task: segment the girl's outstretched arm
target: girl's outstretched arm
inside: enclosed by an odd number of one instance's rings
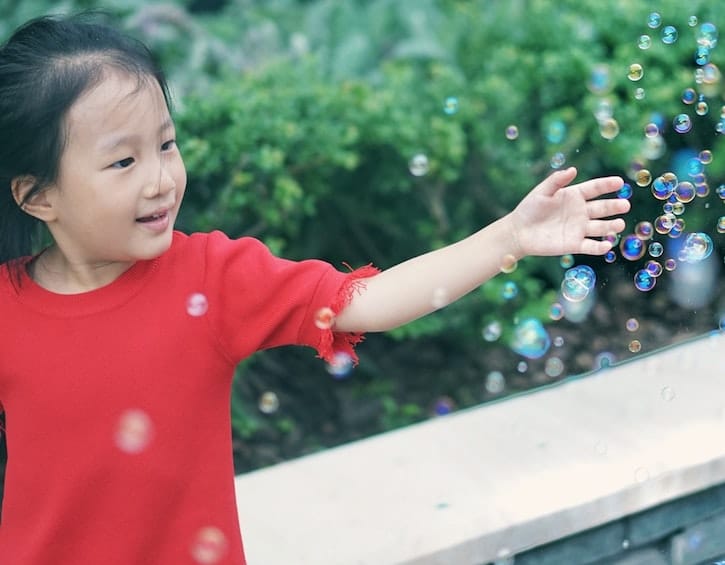
[[[629,200],[618,198],[598,199],[603,195],[618,191],[624,182],[618,177],[597,178],[570,186],[577,173],[574,167],[552,174],[533,189],[513,211],[463,240],[410,259],[365,280],[365,287],[335,319],[335,331],[354,332],[384,331],[400,326],[435,310],[473,290],[500,272],[503,267],[528,255],[605,254],[612,244],[595,238],[621,232],[626,225],[623,219],[610,217],[626,213],[630,208]]]

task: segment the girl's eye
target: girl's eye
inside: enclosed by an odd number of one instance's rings
[[[114,168],[122,169],[130,166],[134,163],[134,159],[130,157],[123,159],[116,162],[111,165]]]
[[[167,151],[173,148],[175,144],[175,140],[169,140],[164,143],[161,145],[162,151]]]

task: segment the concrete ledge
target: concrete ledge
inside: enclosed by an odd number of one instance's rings
[[[614,367],[491,404],[467,410],[236,477],[240,522],[250,565],[482,565],[618,519],[725,482],[725,372],[723,360],[725,334],[717,333]]]

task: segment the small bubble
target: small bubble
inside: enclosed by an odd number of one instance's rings
[[[652,12],[648,17],[647,24],[650,29],[656,29],[660,27],[662,21],[661,16],[658,12]]]
[[[503,286],[502,291],[502,297],[506,300],[510,300],[514,298],[518,295],[518,287],[515,282],[511,281],[506,281]]]
[[[441,416],[446,415],[452,412],[456,407],[455,403],[451,397],[444,396],[437,399],[434,403],[432,409],[432,415],[437,416]]]
[[[205,295],[197,292],[190,295],[187,300],[186,307],[187,312],[190,316],[197,317],[203,316],[208,311],[208,302]]]
[[[565,341],[563,337],[561,336],[556,336],[553,340],[553,345],[556,347],[561,347],[564,345]]]
[[[688,25],[689,27],[693,27],[697,26],[698,22],[698,20],[697,16],[693,15],[688,18]]]
[[[557,357],[551,357],[546,360],[544,371],[546,375],[552,378],[558,377],[563,373],[564,369],[564,365],[561,359]]]
[[[459,102],[458,97],[450,96],[445,99],[443,109],[445,114],[450,115],[457,113],[459,106]]]
[[[633,63],[629,66],[628,75],[629,80],[636,82],[642,79],[644,74],[644,70],[641,64],[637,63]]]
[[[211,526],[207,526],[198,531],[191,545],[191,554],[196,563],[203,565],[211,565],[219,562],[223,558],[227,551],[227,542],[226,537],[220,529]]]
[[[650,36],[646,34],[641,34],[638,40],[638,47],[642,50],[646,50],[650,48],[652,43],[651,37]]]
[[[410,159],[409,164],[409,170],[411,174],[417,177],[423,176],[427,174],[429,170],[429,164],[428,157],[424,154],[420,153],[415,155]]]
[[[551,157],[550,165],[552,169],[558,169],[562,167],[566,162],[566,158],[562,152],[557,152]]]
[[[511,349],[516,353],[530,359],[536,359],[544,356],[549,349],[551,342],[549,335],[541,322],[535,318],[527,318],[522,320],[515,326],[511,345]]]
[[[637,223],[634,229],[634,234],[640,239],[644,241],[650,240],[653,236],[654,230],[652,223],[648,221],[642,221]]]
[[[499,394],[504,391],[505,385],[505,379],[503,375],[500,371],[492,371],[488,373],[485,382],[485,388],[488,393],[493,394]]]
[[[561,303],[556,302],[551,305],[549,311],[549,315],[552,320],[556,321],[561,320],[564,316],[564,309]]]
[[[525,361],[520,361],[517,365],[517,370],[518,372],[523,374],[524,373],[528,370],[528,363]]]
[[[645,263],[645,269],[648,273],[654,277],[658,277],[663,273],[663,269],[662,264],[654,260],[650,260]]]
[[[626,329],[631,332],[637,331],[639,328],[639,323],[637,319],[635,318],[629,318],[626,322]]]
[[[705,149],[707,150],[703,150],[699,153],[698,158],[699,159],[701,163],[706,165],[712,163],[713,158],[713,154],[711,150]]]
[[[622,257],[630,261],[636,261],[643,257],[645,250],[645,242],[635,234],[631,234],[622,238],[619,246]]]
[[[662,244],[658,242],[652,242],[649,246],[648,251],[650,256],[654,258],[660,257],[664,252],[664,248]]]
[[[697,99],[697,93],[693,88],[689,87],[683,91],[681,98],[682,102],[688,105],[694,104]]]
[[[568,269],[565,273],[561,286],[562,297],[571,302],[580,302],[584,300],[594,288],[596,283],[596,275],[593,269],[587,265],[582,265]]]
[[[600,134],[604,139],[611,140],[617,137],[620,131],[619,124],[614,118],[609,118],[601,122],[599,128]]]
[[[642,347],[641,343],[640,341],[635,339],[630,342],[628,346],[629,351],[633,353],[637,353],[641,351]]]
[[[154,428],[151,419],[144,411],[136,409],[132,409],[124,412],[119,419],[115,433],[115,439],[117,447],[123,451],[130,454],[137,454],[143,451],[148,446],[152,439],[154,434]]]
[[[333,310],[329,307],[323,307],[318,310],[315,314],[314,323],[317,328],[323,330],[327,330],[331,329],[334,323],[335,319],[335,314]]]
[[[678,31],[674,26],[668,25],[663,28],[662,33],[662,43],[669,45],[673,44],[677,41],[678,37]]]
[[[519,135],[519,131],[517,126],[515,125],[509,125],[506,129],[505,135],[508,140],[513,140],[517,139]]]
[[[677,264],[676,260],[672,258],[667,258],[664,265],[666,271],[670,272],[675,270],[677,266]]]
[[[562,268],[567,269],[571,268],[574,264],[574,256],[570,254],[567,254],[560,257],[559,263]]]
[[[633,190],[630,184],[625,182],[617,193],[617,197],[625,199],[630,199],[633,194]]]
[[[637,87],[634,91],[634,98],[637,100],[642,100],[646,97],[646,93],[645,89],[641,87]]]
[[[692,129],[692,125],[691,118],[686,113],[681,113],[676,116],[673,120],[673,129],[678,133],[682,134],[687,133]]]
[[[645,292],[652,290],[656,286],[657,279],[645,269],[640,269],[635,273],[634,278],[635,289]]]
[[[642,187],[646,187],[651,183],[652,179],[652,175],[648,169],[641,169],[636,172],[635,177],[635,181],[638,186]]]
[[[485,341],[489,342],[493,342],[499,339],[502,333],[502,326],[500,322],[496,321],[492,321],[485,326],[482,331],[482,336]]]
[[[516,270],[517,266],[517,260],[512,254],[508,254],[503,257],[501,268],[501,272],[508,274],[512,273]]]
[[[345,352],[339,351],[334,353],[333,359],[325,364],[326,371],[335,378],[341,379],[346,377],[351,373],[354,363],[352,356]]]
[[[671,401],[675,398],[675,394],[673,389],[671,387],[667,386],[663,388],[661,392],[661,396],[664,401]]]
[[[280,403],[278,397],[275,393],[271,391],[267,391],[262,394],[259,399],[258,405],[259,411],[265,414],[270,414],[274,413],[278,410]]]

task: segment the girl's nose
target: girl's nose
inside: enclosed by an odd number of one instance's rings
[[[168,168],[161,164],[159,169],[158,176],[147,184],[144,190],[144,195],[148,198],[153,198],[157,196],[166,194],[172,191],[176,188],[176,184]]]

